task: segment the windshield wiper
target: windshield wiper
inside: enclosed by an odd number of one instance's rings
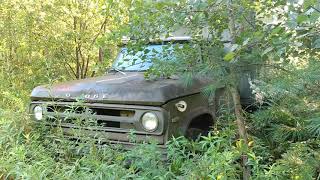
[[[112,67],[108,70],[111,71],[115,71],[120,73],[124,75],[126,75],[126,73],[114,67]]]

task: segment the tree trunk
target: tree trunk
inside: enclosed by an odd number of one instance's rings
[[[103,51],[102,47],[99,47],[99,58],[98,59],[100,63],[103,63],[104,53],[104,49]]]
[[[80,52],[79,47],[79,45],[77,40],[77,36],[76,35],[74,39],[75,43],[75,55],[76,59],[75,57],[76,65],[76,79],[80,79],[80,61],[79,50]],[[73,24],[74,22],[73,26],[74,25],[73,29],[75,33],[77,30],[77,19],[75,16],[73,20],[74,20]]]
[[[231,87],[229,88],[233,99],[234,104],[234,108],[236,119],[236,121],[238,128],[240,138],[243,139],[246,144],[248,143],[247,132],[245,126],[245,119],[242,112],[242,108],[241,104],[239,91],[235,87]]]
[[[236,117],[236,122],[238,129],[240,140],[243,140],[246,145],[248,145],[248,140],[247,133],[245,125],[245,117],[243,116],[241,103],[240,98],[240,94],[237,88],[239,86],[238,85],[235,74],[236,74],[235,69],[231,68],[231,72],[230,72],[233,78],[232,84],[229,88],[230,91],[233,99],[235,115]],[[235,25],[236,27],[234,15],[235,17],[234,11],[232,5],[233,5],[232,0],[229,0],[227,6],[229,13],[229,29],[231,36],[231,43],[235,43],[236,33],[237,35],[236,30]],[[243,177],[244,180],[246,180],[250,179],[250,168],[247,166],[248,158],[246,151],[242,156]]]
[[[240,140],[244,140],[243,141],[247,146],[248,144],[248,140],[247,133],[245,125],[245,119],[242,112],[242,108],[240,98],[240,94],[237,88],[235,87],[229,87],[229,89],[231,93],[234,105],[234,110],[236,118],[236,123],[237,125],[240,138]],[[247,165],[248,159],[248,157],[246,153],[245,152],[242,156],[243,177],[244,180],[248,180],[250,177],[250,169]]]

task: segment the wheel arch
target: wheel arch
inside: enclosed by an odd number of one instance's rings
[[[215,114],[212,112],[208,111],[208,109],[206,108],[200,108],[188,113],[188,117],[184,122],[182,128],[183,126],[183,132],[185,135],[188,129],[188,128],[194,125],[198,125],[200,126],[208,124],[211,125],[211,126],[214,125],[215,121]],[[203,123],[198,124],[200,120],[200,119],[205,118],[205,122],[204,120]],[[210,128],[210,126],[209,127],[206,128]]]

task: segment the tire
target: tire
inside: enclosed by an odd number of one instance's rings
[[[197,128],[189,128],[188,130],[187,128],[186,137],[187,138],[190,140],[196,141],[200,139],[200,137],[207,134],[207,132],[201,129]]]

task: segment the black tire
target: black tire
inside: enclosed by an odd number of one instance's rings
[[[191,140],[195,141],[199,140],[201,136],[203,136],[207,134],[207,132],[201,129],[197,128],[188,128],[186,134],[186,138],[190,139]]]

